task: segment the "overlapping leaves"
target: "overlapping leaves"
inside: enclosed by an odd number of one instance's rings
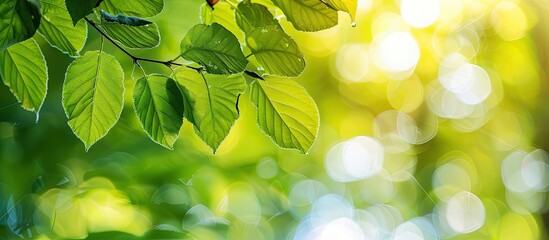
[[[216,22],[211,25],[199,24],[191,28],[181,43],[180,47],[181,51],[181,56],[186,59],[196,62],[205,67],[207,72],[214,74],[231,74],[241,72],[246,68],[248,61],[243,54],[237,39],[233,34],[221,25]]]
[[[185,110],[185,117],[196,126],[197,134],[215,151],[226,137],[235,121],[239,115],[236,105],[239,95],[244,91],[246,87],[244,79],[241,74],[230,75],[226,76],[222,75],[202,74],[188,68],[182,67],[177,70],[175,74],[177,80],[188,106]]]
[[[122,14],[114,15],[101,11],[102,21],[101,28],[112,38],[123,45],[129,48],[140,49],[149,48],[153,48],[159,45],[160,41],[160,35],[156,24],[147,20],[136,17],[121,15]]]
[[[239,4],[236,20],[241,29],[246,33],[246,42],[252,53],[264,70],[266,74],[287,77],[295,77],[301,74],[305,67],[305,60],[296,42],[291,37],[286,34],[267,8],[259,4],[252,4],[248,2],[243,2]]]
[[[71,56],[78,56],[86,41],[87,35],[87,25],[83,20],[74,25],[71,21],[71,17],[68,12],[63,0],[41,0],[42,21],[38,30],[50,44],[51,45],[57,48],[61,51]]]
[[[0,6],[0,52],[12,45],[25,40],[33,36],[40,24],[40,3],[36,0],[3,0]]]
[[[338,11],[348,12],[353,22],[356,14],[356,0],[273,0],[274,5],[243,0],[236,5],[223,2],[210,6],[205,4],[201,9],[202,24],[198,24],[191,28],[181,42],[178,56],[192,63],[174,70],[173,75],[147,74],[135,81],[133,92],[133,103],[135,112],[144,130],[153,141],[172,150],[185,117],[195,126],[196,134],[216,152],[240,115],[238,105],[240,97],[249,86],[250,99],[257,108],[257,120],[259,127],[281,147],[296,149],[304,153],[309,151],[316,138],[319,122],[318,111],[314,102],[303,87],[289,78],[298,76],[305,70],[305,59],[297,44],[283,29],[273,14],[278,7],[296,29],[302,31],[317,31],[329,28],[338,23]],[[164,0],[123,1],[113,0],[5,0],[8,4],[0,4],[0,75],[24,108],[38,113],[46,94],[47,76],[46,64],[39,47],[34,40],[25,40],[32,37],[37,29],[50,45],[77,59],[67,69],[63,92],[63,104],[71,130],[84,142],[86,149],[105,136],[116,123],[123,107],[124,72],[114,57],[102,51],[90,51],[80,57],[80,52],[86,41],[87,30],[86,21],[93,25],[110,41],[116,41],[118,47],[135,49],[152,48],[161,44],[158,26],[148,18],[161,13],[164,6]],[[173,67],[174,60],[165,62],[156,60],[150,61]],[[146,58],[131,56],[136,64]],[[97,24],[92,19],[96,17],[100,20]],[[243,75],[249,76],[248,85]],[[79,21],[89,15],[87,20]]]
[[[183,99],[175,81],[167,76],[154,74],[142,77],[136,81],[133,94],[134,106],[135,111],[144,130],[152,140],[165,147],[172,149],[174,143],[177,139],[181,127],[183,123]]]

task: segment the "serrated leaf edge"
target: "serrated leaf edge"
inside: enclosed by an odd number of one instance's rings
[[[262,132],[268,137],[270,138],[275,145],[282,149],[293,150],[297,150],[301,152],[303,154],[308,154],[309,152],[313,147],[316,142],[318,137],[318,133],[320,129],[320,117],[317,119],[317,123],[318,127],[317,127],[315,132],[314,133],[315,139],[311,142],[311,146],[307,149],[300,149],[289,147],[280,146],[275,140],[272,136],[271,136],[265,131],[264,131],[257,120],[257,115],[255,120],[256,124],[261,131]],[[257,111],[258,107],[254,102],[253,104],[252,95],[250,91],[250,95],[249,99],[252,101],[252,105],[256,108]],[[316,103],[313,98],[309,95],[313,101],[315,107],[320,116],[320,114],[318,107]],[[253,81],[250,85],[250,90],[253,88],[253,84],[259,84],[256,79],[256,81]],[[306,91],[306,90],[303,86],[299,85],[302,88]],[[279,115],[278,113],[277,111],[277,115]],[[260,84],[259,87],[261,88]]]
[[[80,54],[81,50],[82,51],[88,40],[88,35],[89,29],[87,24],[85,24],[85,32],[86,30],[84,43],[80,49],[76,49],[76,55],[72,55],[68,52],[65,51],[61,49],[57,46],[53,44],[38,30],[37,31],[42,38],[52,47],[58,50],[64,54],[67,55],[72,58],[75,59],[83,55]]]
[[[174,150],[173,146],[179,137],[181,129],[184,123],[184,121],[182,121],[182,126],[181,124],[180,129],[177,133],[174,141],[171,146],[167,146],[159,142],[152,137],[145,128],[139,119],[138,118],[138,122],[139,122],[142,129],[144,131],[148,137],[150,139],[157,144],[166,148],[170,150]],[[146,75],[142,77],[143,78],[145,78],[149,76],[160,76],[165,77],[169,79],[175,80],[169,76],[162,74],[155,73],[147,75]],[[135,105],[135,99],[133,96],[133,92],[132,93],[132,103],[134,112],[137,117],[137,111]],[[140,79],[135,80],[134,87],[132,91],[136,91],[135,90],[135,87],[138,82],[141,78],[139,78]],[[175,82],[176,86],[179,83]],[[184,116],[182,116],[183,118],[184,120]]]
[[[34,38],[30,38],[26,40],[31,40],[35,43],[38,48],[40,54],[44,63],[46,71],[46,79],[45,90],[45,94],[38,108],[37,109],[29,108],[26,107],[22,105],[22,102],[12,89],[10,85],[9,85],[4,82],[6,86],[10,89],[10,91],[14,96],[17,100],[19,104],[23,109],[28,111],[35,112],[36,114],[36,118],[35,122],[36,124],[39,120],[39,113],[44,103],[47,96],[48,88],[49,76],[47,64],[45,57],[39,45]],[[8,51],[7,49],[3,51]],[[21,43],[25,41],[20,42]]]
[[[84,143],[86,152],[96,143],[107,135],[110,131],[118,122],[119,119],[123,111],[124,107],[124,103],[123,101],[122,107],[122,111],[119,112],[114,123],[105,132],[104,135],[100,136],[95,142],[89,144],[85,142],[82,138],[75,133],[71,126],[67,123],[71,129],[73,133],[78,139]],[[106,53],[96,50],[92,51],[89,51],[85,53],[95,52],[99,52],[99,54],[106,54],[112,57],[116,60],[116,64],[122,69],[122,75],[123,83],[125,78],[125,74],[123,69],[120,64],[116,59],[115,57],[107,53]],[[67,80],[67,76],[68,70],[74,63],[77,59],[85,56],[85,54],[74,59],[72,63],[67,67],[67,71],[65,71],[65,74],[63,83],[62,92],[63,93],[64,92],[65,84]],[[64,102],[65,102],[64,95],[62,94],[62,104],[63,110],[65,114],[66,117],[69,118]],[[122,92],[122,96],[124,96],[126,90],[124,84],[122,86],[123,90]],[[124,102],[124,98],[122,98],[123,100]]]
[[[136,48],[127,46],[123,43],[121,42],[117,39],[110,36],[103,26],[103,25],[112,24],[117,24],[119,23],[101,23],[103,24],[99,26],[104,32],[115,41],[128,49],[152,49],[158,47],[162,41],[162,37],[160,33],[158,25],[154,22],[148,25],[155,25],[156,27],[156,32],[159,38],[158,42],[156,45],[148,47]],[[134,27],[138,28],[143,27],[147,27],[145,26],[129,26],[130,27]],[[118,24],[120,25],[122,25],[122,24]],[[127,26],[129,25],[125,25]]]

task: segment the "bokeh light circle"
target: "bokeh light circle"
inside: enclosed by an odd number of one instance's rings
[[[326,168],[330,177],[335,181],[344,182],[354,181],[370,177],[380,172],[383,166],[384,156],[384,149],[380,142],[370,137],[360,136],[335,145],[328,151],[325,160]]]
[[[377,57],[375,63],[379,68],[391,72],[403,72],[414,68],[418,62],[420,57],[420,50],[417,42],[413,35],[408,32],[390,32],[388,33],[381,34],[375,43],[374,47],[374,51]]]
[[[420,28],[424,28],[429,26],[433,24],[437,20],[440,15],[440,0],[402,0],[400,7],[401,14],[405,22],[414,27]]]
[[[445,219],[450,228],[457,233],[469,233],[475,231],[484,225],[486,218],[486,211],[484,205],[478,197],[471,192],[463,191],[450,198],[446,204],[444,214]]]
[[[370,61],[369,46],[365,44],[348,44],[339,48],[339,49],[336,55],[334,64],[335,68],[336,77],[340,78],[345,81],[356,82],[365,81],[368,74],[370,70]]]

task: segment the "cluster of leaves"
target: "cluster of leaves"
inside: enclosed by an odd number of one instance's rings
[[[88,24],[131,57],[139,68],[139,60],[160,63],[172,68],[172,75],[147,74],[136,80],[133,95],[134,110],[144,130],[152,140],[167,148],[172,148],[185,118],[195,126],[196,134],[215,151],[228,134],[239,114],[238,105],[240,95],[248,88],[250,99],[257,108],[257,120],[260,128],[280,146],[307,152],[315,140],[319,125],[319,115],[316,105],[304,88],[289,78],[299,76],[305,68],[305,60],[295,41],[286,33],[272,13],[279,8],[298,31],[318,31],[338,24],[338,10],[348,12],[353,19],[356,11],[356,0],[263,0],[256,3],[246,0],[239,3],[211,1],[202,6],[202,22],[191,28],[181,42],[179,55],[176,59],[166,62],[136,57],[123,48],[136,49],[153,48],[161,44],[157,24],[145,19],[159,14],[165,5],[163,0],[122,1],[114,0],[2,0],[0,7],[0,74],[5,84],[9,87],[24,109],[36,112],[37,117],[46,95],[48,78],[46,61],[36,41],[32,38],[36,31],[45,38],[50,45],[75,58],[66,71],[62,102],[69,124],[75,135],[83,141],[87,150],[116,124],[123,108],[124,72],[117,59],[101,49],[80,54],[87,38]],[[230,28],[219,19],[217,12],[223,12],[232,18],[226,21],[236,24],[237,28]],[[194,63],[188,66],[176,62],[179,57]]]

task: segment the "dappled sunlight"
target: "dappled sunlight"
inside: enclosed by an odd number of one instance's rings
[[[140,208],[131,204],[126,194],[116,189],[109,180],[102,178],[93,178],[81,184],[77,187],[65,190],[59,189],[51,189],[43,195],[37,200],[38,209],[34,216],[38,231],[42,234],[48,235],[52,235],[64,238],[81,238],[86,237],[89,233],[109,231],[117,231],[126,232],[134,235],[141,236],[146,232],[146,229],[151,227],[151,222],[147,212]]]

